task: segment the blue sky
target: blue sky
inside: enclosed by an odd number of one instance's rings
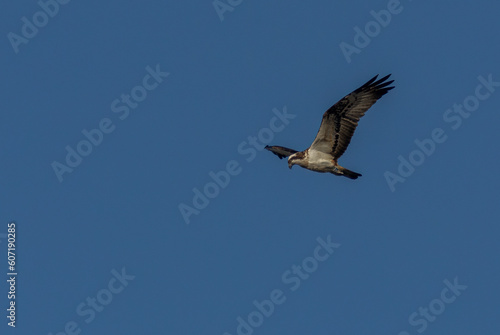
[[[2,277],[7,279],[7,223],[16,222],[16,330],[7,324],[8,291],[7,280],[0,281],[1,334],[358,334],[498,334],[499,273],[498,164],[500,81],[498,36],[500,4],[494,1],[458,2],[391,1],[331,2],[280,1],[269,3],[232,0],[189,2],[53,1],[5,3],[0,17],[2,73],[0,168],[0,241]],[[366,113],[339,164],[364,175],[356,180],[311,172],[296,166],[290,172],[286,163],[261,148],[265,143],[304,150],[313,142],[324,110],[375,75],[391,74],[396,86]],[[210,198],[192,203],[197,192],[209,192]],[[182,215],[180,208],[190,207],[191,215]]]

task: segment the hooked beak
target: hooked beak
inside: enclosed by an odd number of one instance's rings
[[[289,163],[288,165],[290,170],[291,169],[292,169],[293,164]]]

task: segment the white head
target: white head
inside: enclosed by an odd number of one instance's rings
[[[288,161],[288,165],[291,170],[292,166],[297,164],[297,161],[300,161],[304,159],[305,157],[305,156],[304,152],[298,152],[289,156]]]

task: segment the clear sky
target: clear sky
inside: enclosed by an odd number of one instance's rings
[[[498,214],[500,177],[497,173],[500,111],[500,48],[498,42],[500,3],[496,1],[297,1],[148,1],[144,2],[35,0],[4,3],[0,15],[1,53],[0,232],[0,334],[232,334],[390,334],[498,334],[500,232]],[[396,86],[366,113],[339,164],[364,175],[356,180],[294,168],[262,148],[266,143],[304,150],[313,142],[324,110],[377,74],[391,74]],[[16,223],[15,328],[8,325],[8,300],[7,223]]]

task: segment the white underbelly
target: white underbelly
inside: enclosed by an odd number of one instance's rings
[[[330,154],[327,154],[319,151],[313,150],[309,150],[309,161],[308,168],[312,170],[321,171],[325,172],[327,171],[329,172],[334,167],[333,158]]]

